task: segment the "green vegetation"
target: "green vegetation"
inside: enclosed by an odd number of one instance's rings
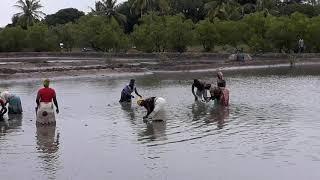
[[[0,52],[33,51],[60,51],[60,42],[64,44],[64,51],[71,51],[75,49],[89,48],[95,51],[108,52],[125,52],[133,47],[142,52],[185,52],[190,47],[202,47],[204,52],[219,52],[224,49],[232,49],[243,48],[247,51],[254,52],[284,52],[297,51],[298,39],[303,37],[307,52],[320,52],[320,2],[295,0],[281,2],[277,0],[155,0],[129,0],[118,5],[116,0],[103,0],[97,1],[91,12],[87,14],[72,8],[63,9],[54,14],[45,16],[41,10],[42,6],[40,0],[19,0],[15,6],[21,11],[13,16],[12,23],[0,30]]]

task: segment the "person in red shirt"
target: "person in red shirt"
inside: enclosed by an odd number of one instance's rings
[[[46,103],[51,103],[53,100],[55,107],[56,105],[56,112],[59,113],[59,111],[58,102],[57,102],[55,90],[49,87],[50,81],[49,79],[45,79],[43,84],[44,86],[44,88],[41,88],[38,92],[36,100],[37,106],[37,110],[39,107],[41,102]]]
[[[7,111],[7,107],[6,109],[5,103],[1,98],[0,101],[1,108],[0,113],[0,120],[3,120],[3,116]]]

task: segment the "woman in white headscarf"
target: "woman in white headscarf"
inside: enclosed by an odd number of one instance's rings
[[[21,100],[19,96],[12,94],[8,91],[5,91],[0,94],[1,98],[5,103],[6,104],[8,104],[8,114],[22,114],[23,110],[22,109]]]

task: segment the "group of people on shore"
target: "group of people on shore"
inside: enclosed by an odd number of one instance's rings
[[[226,82],[224,79],[222,72],[217,72],[217,86],[206,82],[195,79],[192,85],[192,93],[196,101],[207,103],[212,100],[218,105],[225,106],[229,106],[229,91],[226,87]],[[131,103],[134,96],[132,95],[133,91],[139,98],[137,101],[138,105],[145,108],[147,110],[147,114],[143,118],[145,123],[148,119],[151,120],[160,120],[158,116],[165,106],[166,102],[165,98],[159,97],[151,97],[143,99],[141,95],[139,94],[135,85],[135,80],[131,79],[128,85],[123,88],[119,102],[122,103]],[[210,95],[208,97],[208,90]],[[195,93],[195,88],[197,89]]]
[[[195,79],[192,85],[192,94],[194,95],[195,101],[200,102],[207,103],[213,100],[217,104],[223,106],[229,106],[229,91],[226,87],[226,81],[224,80],[222,72],[217,72],[217,83],[216,85]],[[59,108],[56,96],[55,90],[49,87],[50,83],[50,79],[45,79],[43,83],[43,88],[39,89],[36,99],[36,109],[37,125],[50,125],[56,123],[55,118],[55,112],[59,114]],[[140,107],[144,107],[147,111],[146,115],[143,118],[144,122],[147,122],[149,120],[163,120],[158,116],[162,110],[163,111],[166,104],[166,100],[161,97],[152,97],[144,98],[139,94],[135,85],[135,80],[131,79],[128,85],[123,88],[119,102],[122,103],[131,103],[134,96],[132,95],[133,91],[139,97],[137,103]],[[0,112],[0,121],[6,113],[11,114],[21,114],[23,113],[20,97],[9,92],[9,91],[5,91],[0,94],[0,103],[1,107]],[[208,97],[208,90],[210,95]],[[54,112],[54,105],[56,109]],[[6,107],[8,103],[8,108]]]

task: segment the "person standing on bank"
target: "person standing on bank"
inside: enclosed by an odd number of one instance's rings
[[[135,86],[135,80],[133,79],[131,79],[128,86],[127,84],[123,89],[121,93],[121,97],[119,101],[120,103],[127,102],[131,102],[132,98],[134,98],[134,96],[130,94],[134,93],[133,92],[141,98],[143,97],[138,93],[138,92]]]
[[[303,53],[305,48],[304,40],[300,37],[299,36],[298,45],[298,51],[299,53]]]

